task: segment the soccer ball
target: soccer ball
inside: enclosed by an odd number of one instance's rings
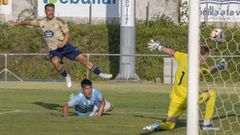
[[[223,30],[219,28],[214,28],[216,29],[213,29],[210,35],[211,36],[211,40],[212,40],[218,43],[222,43],[225,39],[225,35]]]

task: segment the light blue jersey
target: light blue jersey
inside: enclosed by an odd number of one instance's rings
[[[75,107],[76,113],[79,115],[86,116],[90,114],[92,111],[93,113],[94,106],[95,106],[99,107],[100,103],[103,99],[102,93],[98,90],[95,88],[93,88],[92,91],[92,95],[90,99],[87,99],[82,92],[77,93],[68,103],[68,106],[71,107]]]

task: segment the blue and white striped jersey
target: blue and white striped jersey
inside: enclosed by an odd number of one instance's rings
[[[75,110],[78,112],[76,113],[81,113],[82,115],[86,115],[92,112],[94,107],[95,106],[99,107],[100,101],[104,100],[103,99],[102,93],[98,90],[95,88],[93,88],[92,91],[92,95],[90,99],[87,99],[82,92],[77,93],[68,103],[68,106],[73,107],[75,107]]]

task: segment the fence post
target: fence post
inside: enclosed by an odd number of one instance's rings
[[[89,69],[87,69],[87,79],[89,79]],[[90,58],[90,54],[87,54],[87,60],[89,61]]]
[[[7,69],[7,65],[8,67],[7,62],[8,64],[7,59],[7,54],[4,55],[5,59],[5,70],[6,68]],[[7,80],[7,70],[6,70],[5,71],[5,77],[4,78],[6,82]]]
[[[149,27],[149,1],[148,1],[146,9],[146,26]]]
[[[89,24],[92,24],[92,3],[90,3],[89,10]]]

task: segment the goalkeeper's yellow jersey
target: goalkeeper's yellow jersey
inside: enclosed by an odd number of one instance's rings
[[[175,61],[176,60],[178,64],[178,66],[175,76],[174,86],[179,86],[187,88],[188,86],[188,55],[185,53],[179,52],[175,52],[174,57]],[[208,69],[202,68],[200,68],[200,73],[205,74],[209,72]]]
[[[177,61],[178,65],[177,72],[176,70],[174,85],[177,86],[182,86],[186,88],[187,88],[188,84],[188,55],[186,53],[176,52],[175,51],[174,58]]]

